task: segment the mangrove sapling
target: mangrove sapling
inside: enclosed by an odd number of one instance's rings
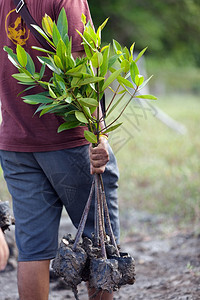
[[[108,20],[107,18],[96,32],[91,24],[86,22],[86,17],[82,15],[84,29],[82,33],[77,31],[81,37],[85,52],[85,56],[74,59],[72,52],[72,41],[68,38],[67,25],[67,17],[64,9],[62,8],[57,23],[53,22],[49,16],[45,15],[42,21],[42,28],[34,25],[35,29],[43,36],[52,47],[52,51],[36,47],[32,47],[44,53],[38,58],[42,65],[39,73],[36,72],[34,63],[31,57],[21,46],[17,44],[16,55],[9,47],[4,47],[10,61],[15,65],[19,72],[12,75],[21,84],[29,86],[24,90],[27,94],[21,98],[28,104],[37,105],[35,114],[39,113],[41,117],[45,114],[53,113],[62,117],[64,122],[58,127],[58,133],[79,126],[88,126],[84,133],[85,139],[95,147],[99,142],[101,136],[105,137],[108,133],[117,129],[123,123],[115,124],[130,103],[138,98],[156,100],[153,95],[138,95],[139,91],[148,83],[149,79],[145,80],[139,71],[137,63],[146,50],[146,48],[142,50],[136,58],[133,57],[134,47],[134,42],[129,49],[120,45],[117,41],[113,40],[113,54],[110,43],[102,47],[101,33]],[[83,280],[88,279],[90,286],[98,290],[112,291],[124,284],[134,284],[134,260],[130,256],[119,253],[114,236],[112,231],[103,183],[101,175],[95,174],[89,198],[78,228],[75,240],[64,237],[53,265],[55,269],[73,289],[77,297],[76,285]],[[95,221],[94,236],[92,240],[80,242],[91,203],[92,196],[95,192]],[[101,114],[100,101],[106,89],[110,89],[113,93],[104,114]],[[30,90],[39,85],[45,90],[41,93],[30,94]],[[71,268],[70,261],[75,261],[75,268],[72,272],[72,277],[68,277],[67,267]],[[53,72],[50,80],[45,80],[45,66]],[[121,110],[117,116],[113,118],[113,112],[119,104],[123,104]],[[117,81],[117,87],[114,91],[111,85]],[[83,273],[86,267],[89,271],[86,277]],[[108,115],[111,121],[104,122]],[[131,81],[127,80],[131,76]]]

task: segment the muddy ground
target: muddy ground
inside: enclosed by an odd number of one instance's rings
[[[122,241],[122,249],[129,252],[134,256],[136,263],[136,283],[132,286],[126,286],[121,288],[115,295],[114,299],[133,300],[162,300],[166,299],[189,300],[200,300],[200,234],[192,227],[181,229],[177,227],[173,220],[162,216],[154,216],[148,213],[132,211],[127,212],[121,212]],[[16,278],[15,259],[12,258],[6,270],[0,273],[0,300],[18,300]],[[51,278],[49,300],[55,300],[74,299],[73,293],[67,289],[62,280]],[[68,219],[64,217],[61,223],[60,236],[66,233],[74,231]],[[79,287],[79,292],[80,300],[84,300],[88,299],[85,286],[82,283]]]

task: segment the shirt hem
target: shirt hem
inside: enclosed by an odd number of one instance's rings
[[[35,146],[21,145],[23,146],[15,145],[4,145],[0,144],[0,150],[18,152],[39,152],[54,151],[58,150],[67,149],[73,148],[86,145],[90,143],[87,141],[81,141],[77,142],[77,141],[75,142],[69,142],[61,144],[51,145],[47,145]]]

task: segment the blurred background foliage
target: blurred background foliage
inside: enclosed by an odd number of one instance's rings
[[[200,84],[199,86],[200,76],[199,72],[200,64],[200,0],[167,0],[163,1],[157,0],[117,0],[113,1],[109,0],[104,0],[98,1],[88,0],[95,26],[98,26],[105,18],[110,17],[109,23],[104,30],[103,37],[106,42],[110,42],[114,38],[124,45],[130,46],[134,40],[136,43],[136,50],[139,51],[148,45],[146,56],[151,58],[147,62],[147,69],[158,75],[163,84],[168,84],[167,90],[168,92],[175,89],[179,91],[190,91],[200,93]],[[155,83],[152,80],[152,85]]]
[[[139,108],[137,103],[133,103],[127,110],[122,118],[123,126],[117,133],[110,135],[109,139],[117,158],[120,171],[120,177],[119,194],[121,214],[133,209],[146,210],[156,214],[162,213],[172,216],[181,224],[195,224],[195,228],[200,231],[199,221],[200,215],[200,144],[199,140],[200,120],[200,0],[167,0],[163,1],[157,0],[104,0],[98,1],[88,0],[95,27],[99,26],[106,18],[111,17],[103,32],[103,40],[111,43],[113,38],[128,47],[135,41],[135,48],[138,52],[148,45],[142,65],[142,74],[146,72],[147,76],[154,75],[149,85],[150,92],[159,97],[157,102],[151,102],[155,109],[159,108],[166,114],[185,127],[185,133],[180,134],[170,128],[153,116],[152,112],[142,105]]]

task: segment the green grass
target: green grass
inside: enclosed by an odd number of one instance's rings
[[[162,97],[156,102],[150,102],[159,107],[177,121],[185,125],[187,129],[186,135],[181,135],[170,129],[160,121],[155,118],[149,111],[145,117],[141,109],[135,108],[133,104],[123,118],[124,126],[117,134],[113,133],[111,137],[111,143],[116,154],[120,171],[119,196],[121,209],[127,209],[130,207],[142,210],[147,210],[156,213],[164,213],[177,218],[181,221],[186,222],[198,222],[200,215],[200,140],[199,136],[200,122],[200,98],[193,96],[188,96],[175,95],[167,97]],[[134,114],[134,111],[141,116],[137,120]]]
[[[120,205],[121,210],[131,208],[142,210],[147,210],[154,213],[164,213],[177,218],[181,221],[186,222],[198,222],[200,217],[200,110],[200,99],[196,96],[191,96],[174,95],[167,97],[162,97],[157,101],[150,102],[159,107],[177,121],[185,125],[187,129],[187,134],[181,135],[175,132],[154,117],[151,112],[147,111],[143,112],[141,108],[135,107],[133,103],[123,117],[124,124],[122,128],[110,135],[109,139],[117,158],[120,171],[119,193]],[[5,183],[0,172],[0,199],[5,200],[10,199]]]

